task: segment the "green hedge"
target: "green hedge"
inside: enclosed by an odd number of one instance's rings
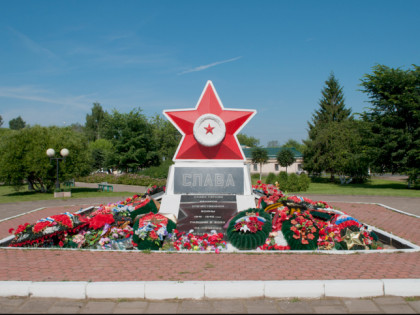
[[[296,173],[287,174],[285,171],[278,173],[277,180],[280,190],[285,191],[291,192],[306,191],[309,187],[311,181],[307,174],[303,173],[300,175],[294,174]]]
[[[160,179],[152,178],[148,176],[135,174],[126,174],[118,175],[98,173],[99,174],[93,174],[88,176],[77,178],[76,181],[90,183],[97,183],[106,182],[110,184],[138,185],[139,186],[151,186],[155,185],[160,186],[166,185],[166,179]]]
[[[162,165],[150,167],[139,172],[138,174],[141,175],[146,176],[157,179],[166,179],[168,175],[169,169],[170,166],[173,165],[173,161],[169,160],[166,161],[161,164]]]

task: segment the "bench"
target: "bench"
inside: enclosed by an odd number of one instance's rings
[[[104,183],[99,183],[98,185],[98,189],[102,191],[105,191],[106,188],[106,191],[113,191],[113,186],[107,183],[108,182],[102,182]]]
[[[72,180],[68,180],[64,181],[64,186],[70,187],[74,187],[75,186],[75,182],[74,179],[70,179]]]

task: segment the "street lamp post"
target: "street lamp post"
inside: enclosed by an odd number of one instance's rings
[[[56,190],[58,190],[60,189],[59,176],[59,161],[61,160],[65,160],[69,153],[69,150],[65,148],[64,148],[60,151],[60,155],[63,157],[54,157],[55,155],[55,150],[51,148],[49,148],[46,152],[47,156],[50,157],[50,160],[56,160]]]

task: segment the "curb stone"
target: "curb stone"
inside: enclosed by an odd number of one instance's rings
[[[420,279],[378,279],[376,280],[314,280],[260,281],[156,281],[98,282],[84,282],[80,281],[58,282],[5,281],[0,281],[0,297],[7,297],[18,296],[23,297],[64,298],[77,299],[102,298],[133,298],[162,300],[167,299],[241,299],[265,297],[270,298],[314,298],[331,297],[354,298],[393,296],[420,296]]]

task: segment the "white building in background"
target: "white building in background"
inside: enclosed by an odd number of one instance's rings
[[[282,171],[286,171],[286,168],[279,165],[277,159],[277,155],[279,151],[286,149],[286,148],[283,147],[279,148],[262,148],[267,151],[268,159],[267,163],[262,165],[262,174],[265,175],[272,173],[276,174],[276,175]],[[292,150],[295,158],[295,162],[291,165],[287,167],[287,173],[295,173],[299,174],[303,171],[302,167],[303,163],[303,154],[294,148],[287,148],[288,149]],[[241,147],[246,157],[246,163],[250,164],[250,168],[251,174],[260,174],[260,163],[252,163],[252,153],[253,148],[247,148]]]

